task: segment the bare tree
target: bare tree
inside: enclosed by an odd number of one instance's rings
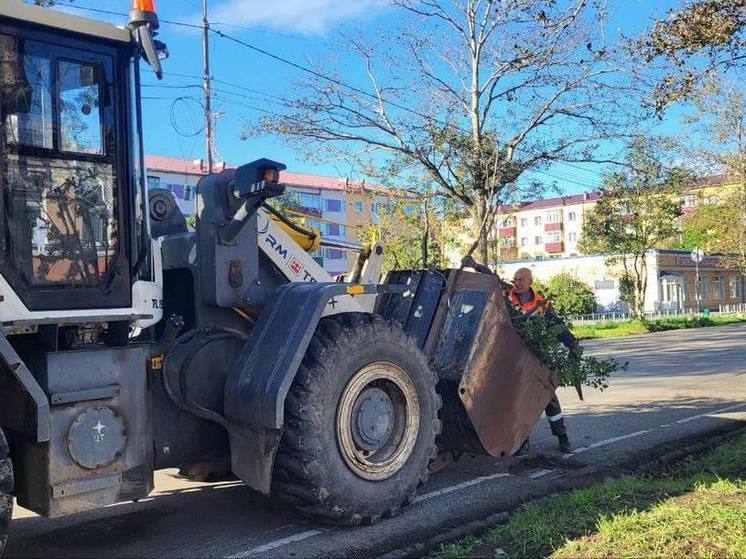
[[[401,181],[407,176],[427,176],[437,190],[461,204],[471,217],[474,245],[482,262],[487,260],[487,236],[498,206],[515,194],[514,183],[527,171],[559,161],[586,162],[600,160],[593,154],[601,141],[630,134],[631,71],[604,39],[604,5],[586,0],[392,0],[399,13],[399,27],[377,33],[374,45],[346,35],[337,46],[344,52],[340,62],[317,68],[314,76],[301,84],[293,99],[287,100],[281,115],[266,118],[259,130],[284,134],[317,154],[332,152],[368,165],[379,175]],[[363,75],[366,82],[348,86],[348,82]]]

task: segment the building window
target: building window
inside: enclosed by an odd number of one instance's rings
[[[697,286],[697,296],[698,300],[707,300],[707,278],[703,277],[700,277]]]
[[[354,204],[354,208],[355,212],[361,215],[363,214],[363,211],[364,205],[362,201],[355,201]]]
[[[576,221],[577,217],[576,213],[574,212],[569,212],[568,215],[568,221]]]
[[[729,290],[729,299],[741,299],[742,295],[741,288],[741,283],[740,278],[734,276],[730,276],[728,282]]]
[[[520,219],[520,224],[522,227],[526,227],[528,224],[528,219],[524,217]]]
[[[148,176],[148,187],[149,189],[153,189],[160,188],[160,177],[156,176]]]
[[[542,244],[543,243],[543,239],[542,236],[536,236],[534,242],[535,245],[538,246]]]
[[[534,224],[536,225],[540,225],[542,224],[542,220],[541,216],[535,216],[534,220]]]
[[[528,245],[528,238],[521,238],[520,245],[522,247],[524,247]]]
[[[327,248],[325,257],[330,260],[346,260],[346,252],[341,249]]]
[[[577,242],[577,233],[573,232],[572,232],[568,234],[568,241],[572,243]]]
[[[514,227],[515,223],[514,218],[510,217],[503,219],[501,226],[503,228],[507,228]]]
[[[548,237],[547,242],[550,243],[558,243],[562,241],[561,234],[562,233],[558,231],[548,232]]]
[[[723,299],[725,294],[724,291],[724,284],[722,276],[714,276],[712,279],[712,286],[711,284],[712,294],[711,292],[712,299],[716,300]]]
[[[553,210],[547,212],[546,215],[547,219],[547,223],[562,223],[562,210]]]
[[[298,200],[299,205],[303,207],[312,209],[321,210],[321,198],[318,194],[299,193]]]
[[[345,226],[335,223],[331,223],[323,222],[321,225],[321,230],[322,234],[332,236],[345,236]]]
[[[515,246],[515,237],[509,236],[510,237],[505,237],[503,240],[503,247],[508,248],[514,248]]]
[[[324,199],[324,206],[326,211],[335,212],[343,212],[343,201],[338,199]]]

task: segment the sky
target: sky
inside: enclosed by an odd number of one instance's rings
[[[284,162],[290,171],[326,175],[349,175],[351,170],[332,162],[309,161],[281,138],[266,136],[241,139],[242,130],[265,115],[267,95],[281,95],[290,90],[301,76],[298,69],[225,38],[213,36],[210,43],[214,95],[213,109],[218,113],[215,148],[217,160],[237,165],[264,157]],[[238,0],[209,0],[208,14],[212,27],[244,42],[303,65],[323,60],[329,51],[328,46],[341,32],[372,33],[374,28],[392,23],[397,14],[382,0]],[[164,64],[166,74],[161,82],[157,80],[147,65],[142,66],[144,132],[146,153],[193,159],[204,158],[203,111],[201,88],[202,61],[201,30],[190,27],[165,23],[169,21],[198,25],[201,21],[201,0],[155,0],[162,24],[158,38],[168,44],[170,57]],[[610,39],[622,33],[633,35],[648,26],[653,16],[661,16],[678,2],[674,0],[612,0],[607,32]],[[559,164],[531,177],[569,194],[590,190],[597,187],[605,167],[592,164]],[[60,0],[57,8],[77,15],[124,24],[127,17],[94,10],[126,13],[129,7],[128,0]],[[675,113],[658,127],[675,127]]]

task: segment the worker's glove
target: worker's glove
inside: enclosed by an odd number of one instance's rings
[[[470,254],[462,259],[462,267],[467,267],[476,269],[477,264],[474,258],[473,258]]]

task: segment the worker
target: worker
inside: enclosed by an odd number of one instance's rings
[[[508,287],[505,294],[508,301],[527,318],[538,315],[542,315],[551,322],[560,321],[552,309],[550,301],[540,293],[532,288],[533,278],[531,270],[527,268],[520,268],[514,273],[513,285]],[[569,440],[560,403],[555,392],[545,410],[552,434],[557,437],[560,450],[565,453],[572,453],[572,447]],[[493,273],[488,267],[476,262],[470,255],[462,259],[462,266],[472,268],[481,273]],[[571,351],[578,347],[578,342],[568,330],[564,330],[558,338]]]

